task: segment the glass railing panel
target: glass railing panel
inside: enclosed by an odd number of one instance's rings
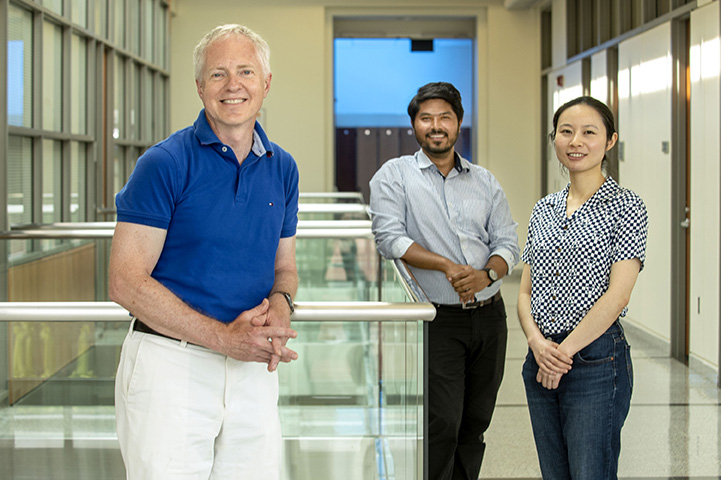
[[[429,320],[427,311],[398,319],[397,310],[378,301],[403,306],[418,300],[418,295],[402,281],[408,275],[402,264],[380,259],[365,223],[357,237],[347,230],[337,238],[317,230],[308,235],[299,232],[296,251],[299,276],[298,307],[293,326],[300,335],[289,344],[301,355],[298,361],[279,366],[280,412],[283,426],[285,461],[289,466],[290,478],[354,478],[347,475],[350,465],[365,478],[418,478],[419,450],[422,440],[422,319]],[[92,438],[82,420],[99,423],[97,438],[114,438],[113,385],[121,344],[128,328],[127,312],[108,302],[119,314],[116,321],[27,322],[0,321],[0,328],[6,329],[11,408],[0,411],[0,437],[32,439],[32,428],[24,427],[45,415],[53,420],[39,430],[41,438]],[[10,301],[106,301],[110,236],[106,230],[105,235],[91,233],[82,240],[61,239],[52,252],[32,248],[39,240],[6,239],[8,279],[12,279],[9,295]],[[351,302],[354,313],[367,309],[357,318],[327,311],[317,305]],[[63,433],[53,428],[79,409],[89,416],[72,415],[73,427]],[[55,290],[34,282],[42,276]],[[64,288],[73,283],[80,293]],[[9,417],[15,427],[5,428]],[[382,310],[368,310],[368,305],[375,305]],[[107,229],[107,225],[98,224],[96,230]]]
[[[379,478],[418,479],[419,448],[422,438],[422,386],[422,364],[418,364],[419,333],[423,322],[413,322],[312,322],[294,325],[307,333],[302,342],[294,341],[290,346],[299,352],[299,360],[279,369],[281,390],[280,407],[284,438],[290,441],[294,464],[304,465],[307,457],[316,456],[316,474],[297,478]],[[363,476],[354,477],[348,473],[349,465],[356,465]],[[371,471],[377,476],[368,476]]]
[[[371,220],[367,209],[367,205],[356,203],[332,203],[315,202],[311,203],[300,203],[298,217],[300,221],[307,220]]]
[[[363,237],[361,238],[296,238],[296,258],[299,280],[298,292],[296,298],[300,301],[378,301],[378,267],[379,257],[372,238]]]
[[[8,301],[32,302],[37,301],[107,301],[107,270],[111,239],[107,238],[67,239],[54,239],[52,248],[48,248],[49,244],[37,239],[12,239],[0,240],[5,246],[8,289],[6,293]]]
[[[361,204],[366,203],[361,192],[338,192],[316,193],[301,192],[299,196],[299,203],[357,203]]]
[[[309,333],[292,341],[290,346],[299,352],[300,359],[279,367],[280,405],[287,478],[311,478],[316,479],[355,478],[344,474],[349,464],[358,465],[359,478],[417,478],[418,448],[422,429],[418,422],[418,376],[422,369],[411,353],[417,346],[417,338],[422,322],[391,322],[339,321],[335,322],[296,322],[295,327],[306,326]],[[26,346],[15,350],[16,354],[12,361],[11,406],[0,410],[0,440],[7,440],[13,445],[46,445],[55,441],[60,447],[64,441],[106,443],[112,447],[115,433],[113,403],[114,381],[122,341],[127,332],[128,322],[3,322],[13,333],[13,341]],[[71,349],[75,358],[53,374],[49,375],[41,369],[48,358],[57,358],[59,348]],[[18,397],[18,386],[35,379],[43,381]],[[310,468],[308,458],[317,458],[313,475],[304,476],[303,468]],[[64,345],[52,340],[51,329],[57,337],[79,339]],[[416,344],[403,347],[404,338]],[[35,361],[25,362],[20,353]],[[124,318],[125,312],[120,308],[118,314]],[[380,475],[392,471],[394,476]],[[339,457],[346,460],[338,464]]]
[[[128,322],[8,322],[1,325],[8,329],[9,339],[9,363],[8,400],[10,404],[27,406],[113,406],[113,385],[122,342],[128,330]]]

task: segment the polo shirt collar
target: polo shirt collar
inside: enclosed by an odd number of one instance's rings
[[[202,145],[222,144],[215,133],[210,126],[205,115],[205,109],[201,109],[198,117],[194,123],[194,127],[195,133]],[[260,124],[256,121],[253,134],[253,143],[251,147],[251,152],[259,157],[266,155],[270,157],[273,153],[272,145]]]

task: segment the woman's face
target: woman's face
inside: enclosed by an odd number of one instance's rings
[[[601,173],[601,164],[606,152],[615,145],[618,134],[614,133],[611,139],[607,141],[607,132],[601,116],[594,108],[583,104],[579,104],[568,108],[559,116],[554,143],[557,158],[567,168],[570,174],[582,173],[597,170]]]

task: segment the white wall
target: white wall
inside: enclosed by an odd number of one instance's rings
[[[478,74],[487,76],[487,108],[479,109],[480,115],[484,117],[487,131],[485,153],[479,152],[478,163],[491,170],[501,184],[509,200],[513,217],[519,224],[518,233],[521,249],[525,245],[528,221],[534,204],[540,197],[540,155],[538,137],[540,130],[540,55],[538,49],[528,47],[537,43],[528,38],[540,38],[540,25],[538,14],[534,10],[520,11],[508,11],[499,7],[488,9],[487,67]]]
[[[553,127],[552,121],[555,111],[565,103],[583,94],[582,77],[582,66],[580,61],[554,70],[548,74],[548,96],[547,100],[549,107],[547,122],[550,134]],[[567,173],[563,170],[556,156],[552,142],[549,139],[546,143],[547,155],[547,175],[546,188],[549,193],[555,192],[565,188],[569,180]]]
[[[192,51],[201,37],[215,26],[226,23],[242,23],[257,31],[271,46],[271,67],[273,74],[270,92],[264,104],[265,119],[263,123],[271,139],[290,152],[299,164],[303,191],[326,191],[331,183],[333,170],[328,167],[326,129],[326,103],[332,101],[332,91],[324,71],[330,47],[325,44],[325,15],[323,6],[262,6],[261,2],[251,3],[228,0],[175,0],[174,5],[175,15],[171,18],[170,69],[171,80],[170,97],[171,132],[185,127],[195,120],[202,105],[197,95],[193,76]]]
[[[691,110],[690,220],[690,252],[691,256],[690,291],[690,334],[689,343],[690,355],[712,365],[718,366],[719,350],[719,279],[721,275],[719,233],[721,173],[719,166],[721,155],[718,136],[721,130],[719,109],[721,86],[719,81],[721,53],[719,46],[719,1],[691,12],[690,29],[691,50],[690,54]]]
[[[309,0],[296,3],[279,1],[251,4],[229,0],[177,0],[172,3],[175,13],[171,21],[171,87],[170,96],[171,130],[181,129],[194,121],[201,107],[193,80],[191,52],[200,37],[217,24],[232,22],[246,24],[262,35],[271,46],[273,78],[270,92],[265,104],[265,125],[271,138],[294,155],[300,167],[300,186],[302,191],[331,191],[334,183],[332,56],[332,19],[335,14],[354,16],[404,15],[455,16],[474,18],[477,24],[478,50],[477,78],[478,92],[475,124],[477,128],[476,158],[481,165],[488,166],[499,179],[507,193],[514,217],[518,221],[521,243],[525,242],[526,224],[533,205],[540,195],[538,136],[540,121],[540,59],[537,47],[540,31],[538,10],[507,11],[501,6],[469,7],[477,2],[466,0],[448,0],[440,7],[434,2],[428,2],[429,7],[420,7],[401,0],[389,0],[382,6],[369,7],[366,2],[344,2],[347,6],[337,7],[339,2],[330,0]]]
[[[670,340],[670,293],[672,288],[685,288],[685,278],[671,279],[671,155],[662,151],[662,142],[671,142],[671,92],[672,76],[670,24],[666,23],[623,42],[619,45],[619,76],[618,80],[619,102],[618,131],[622,149],[619,153],[619,178],[622,185],[633,190],[643,198],[649,214],[649,232],[645,268],[640,274],[629,305],[628,320],[666,340]]]
[[[591,68],[590,91],[590,96],[591,96],[608,105],[608,91],[609,81],[607,69],[607,51],[604,50],[591,56]]]

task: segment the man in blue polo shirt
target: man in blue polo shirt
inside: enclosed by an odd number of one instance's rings
[[[127,183],[116,199],[118,222],[113,239],[110,262],[110,297],[133,314],[132,327],[124,342],[116,380],[116,417],[119,442],[129,479],[232,478],[279,479],[280,462],[280,426],[277,408],[278,392],[277,365],[298,358],[285,342],[297,334],[289,326],[297,284],[295,250],[298,204],[298,169],[293,157],[268,139],[256,119],[271,82],[268,45],[258,34],[240,25],[225,25],[210,31],[199,43],[194,53],[196,87],[204,106],[194,124],[172,135],[143,153]]]

